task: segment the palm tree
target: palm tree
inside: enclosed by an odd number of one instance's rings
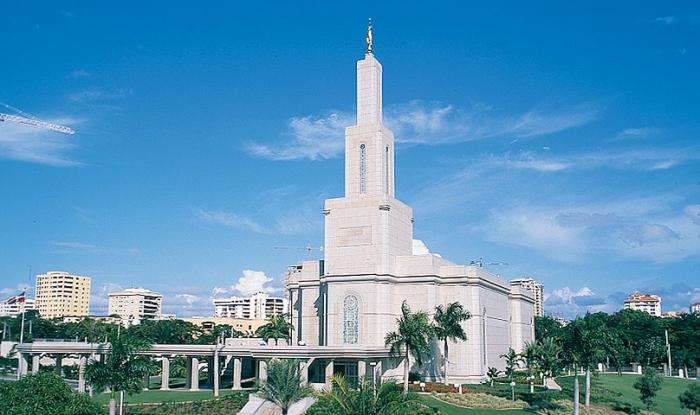
[[[294,359],[278,360],[276,359],[271,361],[267,369],[267,380],[259,383],[259,392],[262,398],[275,404],[282,410],[282,414],[286,415],[290,406],[296,402],[304,398],[312,395],[313,390],[309,385],[302,382],[298,361]]]
[[[149,358],[137,353],[150,349],[150,343],[142,338],[133,335],[125,334],[119,336],[112,332],[108,337],[110,345],[108,353],[100,360],[92,360],[87,364],[85,375],[87,382],[91,384],[93,388],[99,391],[109,388],[110,392],[110,401],[109,405],[110,415],[114,415],[115,409],[115,397],[117,391],[124,391],[130,394],[140,392],[143,388],[143,379],[149,374],[152,364]]]
[[[522,358],[519,354],[515,352],[513,348],[509,348],[508,353],[500,355],[500,357],[505,359],[506,367],[505,373],[508,378],[512,381],[514,373],[520,362],[522,362]]]
[[[256,331],[256,335],[260,336],[266,343],[270,338],[275,339],[275,344],[278,344],[278,339],[282,338],[288,341],[291,340],[291,333],[293,329],[292,324],[288,322],[289,314],[279,314],[277,315],[272,315],[268,323],[259,327]]]
[[[332,378],[332,389],[327,393],[321,396],[321,401],[330,401],[328,411],[336,415],[397,415],[415,412],[411,411],[420,405],[419,401],[413,393],[405,395],[396,390],[395,380],[384,382],[379,385],[375,385],[363,378],[358,384],[356,389],[352,388],[344,376],[335,374]]]
[[[461,324],[472,316],[459,302],[452,302],[445,307],[438,305],[435,312],[433,330],[437,339],[444,341],[444,383],[449,385],[448,378],[448,339],[454,342],[458,340],[467,341],[467,336]]]
[[[501,372],[497,368],[493,367],[489,367],[487,373],[486,373],[490,381],[490,386],[493,387],[495,379],[498,377]]]
[[[427,313],[421,311],[412,313],[405,300],[401,307],[401,317],[396,319],[398,330],[393,332],[388,333],[385,337],[385,346],[390,346],[390,355],[404,358],[404,371],[403,384],[404,394],[408,394],[408,382],[410,363],[410,356],[414,357],[418,365],[422,365],[423,356],[430,351],[430,342],[434,335],[432,326],[430,325]]]

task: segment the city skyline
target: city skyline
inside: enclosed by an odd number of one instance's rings
[[[323,245],[323,199],[342,195],[343,128],[354,121],[354,61],[362,56],[366,18],[371,14],[375,27],[375,52],[385,66],[385,122],[396,134],[397,196],[414,206],[416,248],[438,252],[463,264],[483,257],[488,269],[509,279],[530,275],[545,285],[545,311],[570,317],[588,310],[617,311],[631,291],[661,294],[665,310],[682,310],[700,299],[700,224],[698,115],[700,9],[643,4],[634,8],[607,5],[605,13],[569,5],[551,5],[546,13],[512,5],[508,10],[445,3],[439,11],[371,5],[347,11],[324,5],[310,16],[282,5],[250,10],[222,8],[219,12],[156,10],[167,23],[153,23],[149,13],[130,13],[129,7],[83,6],[70,11],[48,6],[37,14],[20,4],[4,18],[0,33],[19,35],[27,42],[7,45],[14,64],[0,67],[4,87],[0,100],[45,119],[69,125],[78,132],[70,137],[0,122],[0,188],[6,200],[0,223],[6,233],[0,244],[0,293],[11,297],[22,284],[34,286],[33,275],[58,270],[93,277],[92,306],[106,309],[108,292],[139,285],[164,294],[164,312],[186,316],[212,309],[211,298],[265,292],[280,294],[285,268],[308,256],[303,247]],[[126,17],[137,19],[126,28],[118,24]],[[25,52],[49,44],[42,55]]]

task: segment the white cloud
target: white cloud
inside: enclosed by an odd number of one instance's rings
[[[67,153],[77,148],[74,135],[69,135],[34,127],[8,122],[0,122],[0,157],[4,158],[41,164],[57,167],[71,167],[83,164],[70,158]],[[79,119],[68,117],[48,118],[45,121],[61,125],[73,126],[81,123]]]
[[[554,110],[534,109],[515,116],[498,114],[492,108],[485,105],[475,105],[466,110],[439,103],[415,100],[385,107],[384,123],[393,130],[397,143],[437,145],[504,136],[517,137],[534,137],[553,133],[586,124],[597,118],[597,111],[589,105],[579,105],[574,107]],[[288,123],[288,132],[289,138],[286,142],[273,144],[250,143],[246,148],[254,156],[276,160],[297,160],[301,159],[320,160],[335,158],[344,151],[344,129],[355,122],[354,113],[339,111],[335,111],[323,116],[292,117]]]
[[[263,271],[247,270],[243,270],[243,275],[239,278],[237,282],[233,287],[237,292],[244,296],[251,295],[258,292],[273,292],[275,289],[266,285],[273,281],[273,279],[267,276]]]
[[[67,99],[72,102],[77,103],[85,103],[101,101],[109,101],[124,98],[132,94],[131,90],[119,89],[109,91],[99,88],[95,88],[93,89],[88,89],[75,92],[68,94]]]
[[[290,138],[288,143],[271,145],[255,143],[248,144],[248,150],[252,155],[273,160],[295,160],[300,159],[321,160],[335,158],[344,150],[344,128],[354,123],[354,116],[343,112],[333,112],[324,116],[293,117],[288,122]]]
[[[279,289],[269,285],[274,282],[273,278],[267,276],[265,272],[247,269],[242,271],[242,274],[235,283],[229,287],[214,287],[211,293],[212,297],[224,297],[232,295],[237,295],[245,297],[259,292],[270,293],[279,291]]]
[[[430,253],[429,249],[427,247],[422,240],[414,239],[412,241],[412,255],[426,255]]]
[[[662,17],[658,17],[654,20],[657,22],[667,24],[672,24],[678,21],[678,18],[675,16],[660,16]]]
[[[195,212],[195,216],[200,220],[206,223],[225,226],[237,229],[250,231],[263,234],[270,232],[266,228],[250,218],[232,212],[220,211],[209,211],[200,209]]]
[[[568,319],[572,319],[579,315],[583,315],[587,312],[597,312],[601,311],[610,312],[616,311],[618,308],[615,304],[611,304],[609,300],[604,299],[596,294],[589,287],[583,287],[579,290],[575,291],[568,287],[555,289],[549,293],[545,293],[545,300],[544,304],[546,314],[562,316]]]
[[[624,130],[617,134],[616,138],[621,139],[629,139],[644,138],[658,133],[660,129],[649,127],[642,127],[640,128],[628,128]]]

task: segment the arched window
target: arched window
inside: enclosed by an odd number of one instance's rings
[[[359,303],[357,297],[353,295],[349,295],[345,297],[343,304],[343,344],[357,344],[359,336]]]
[[[360,161],[359,159],[360,165],[360,193],[366,193],[366,148],[365,144],[361,144],[360,147]]]

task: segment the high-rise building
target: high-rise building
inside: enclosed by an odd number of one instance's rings
[[[130,288],[122,291],[110,293],[108,303],[108,316],[116,315],[120,317],[123,325],[129,326],[139,324],[146,319],[160,319],[162,315],[162,295],[158,293],[142,288]]]
[[[544,316],[544,284],[538,282],[531,277],[526,277],[524,278],[516,279],[510,281],[511,285],[517,285],[527,289],[532,292],[535,300],[534,309],[534,314],[537,316]]]
[[[284,298],[272,297],[263,292],[259,292],[247,298],[235,297],[224,299],[214,299],[215,313],[215,317],[226,317],[242,319],[267,319],[274,315],[282,314],[287,312],[288,300]]]
[[[90,276],[79,276],[60,271],[52,271],[45,274],[36,275],[35,301],[36,300],[35,306],[43,318],[51,318],[69,316],[87,316],[89,312],[91,281]]]
[[[662,315],[661,310],[661,297],[657,295],[646,294],[642,294],[638,292],[633,292],[624,302],[624,309],[629,309],[643,311],[655,316],[659,317]]]
[[[16,301],[14,296],[11,298],[0,303],[0,317],[15,317],[19,315],[24,311],[35,310],[35,299],[25,299],[22,301]]]
[[[693,313],[700,313],[700,302],[696,302],[690,306],[690,312]]]

